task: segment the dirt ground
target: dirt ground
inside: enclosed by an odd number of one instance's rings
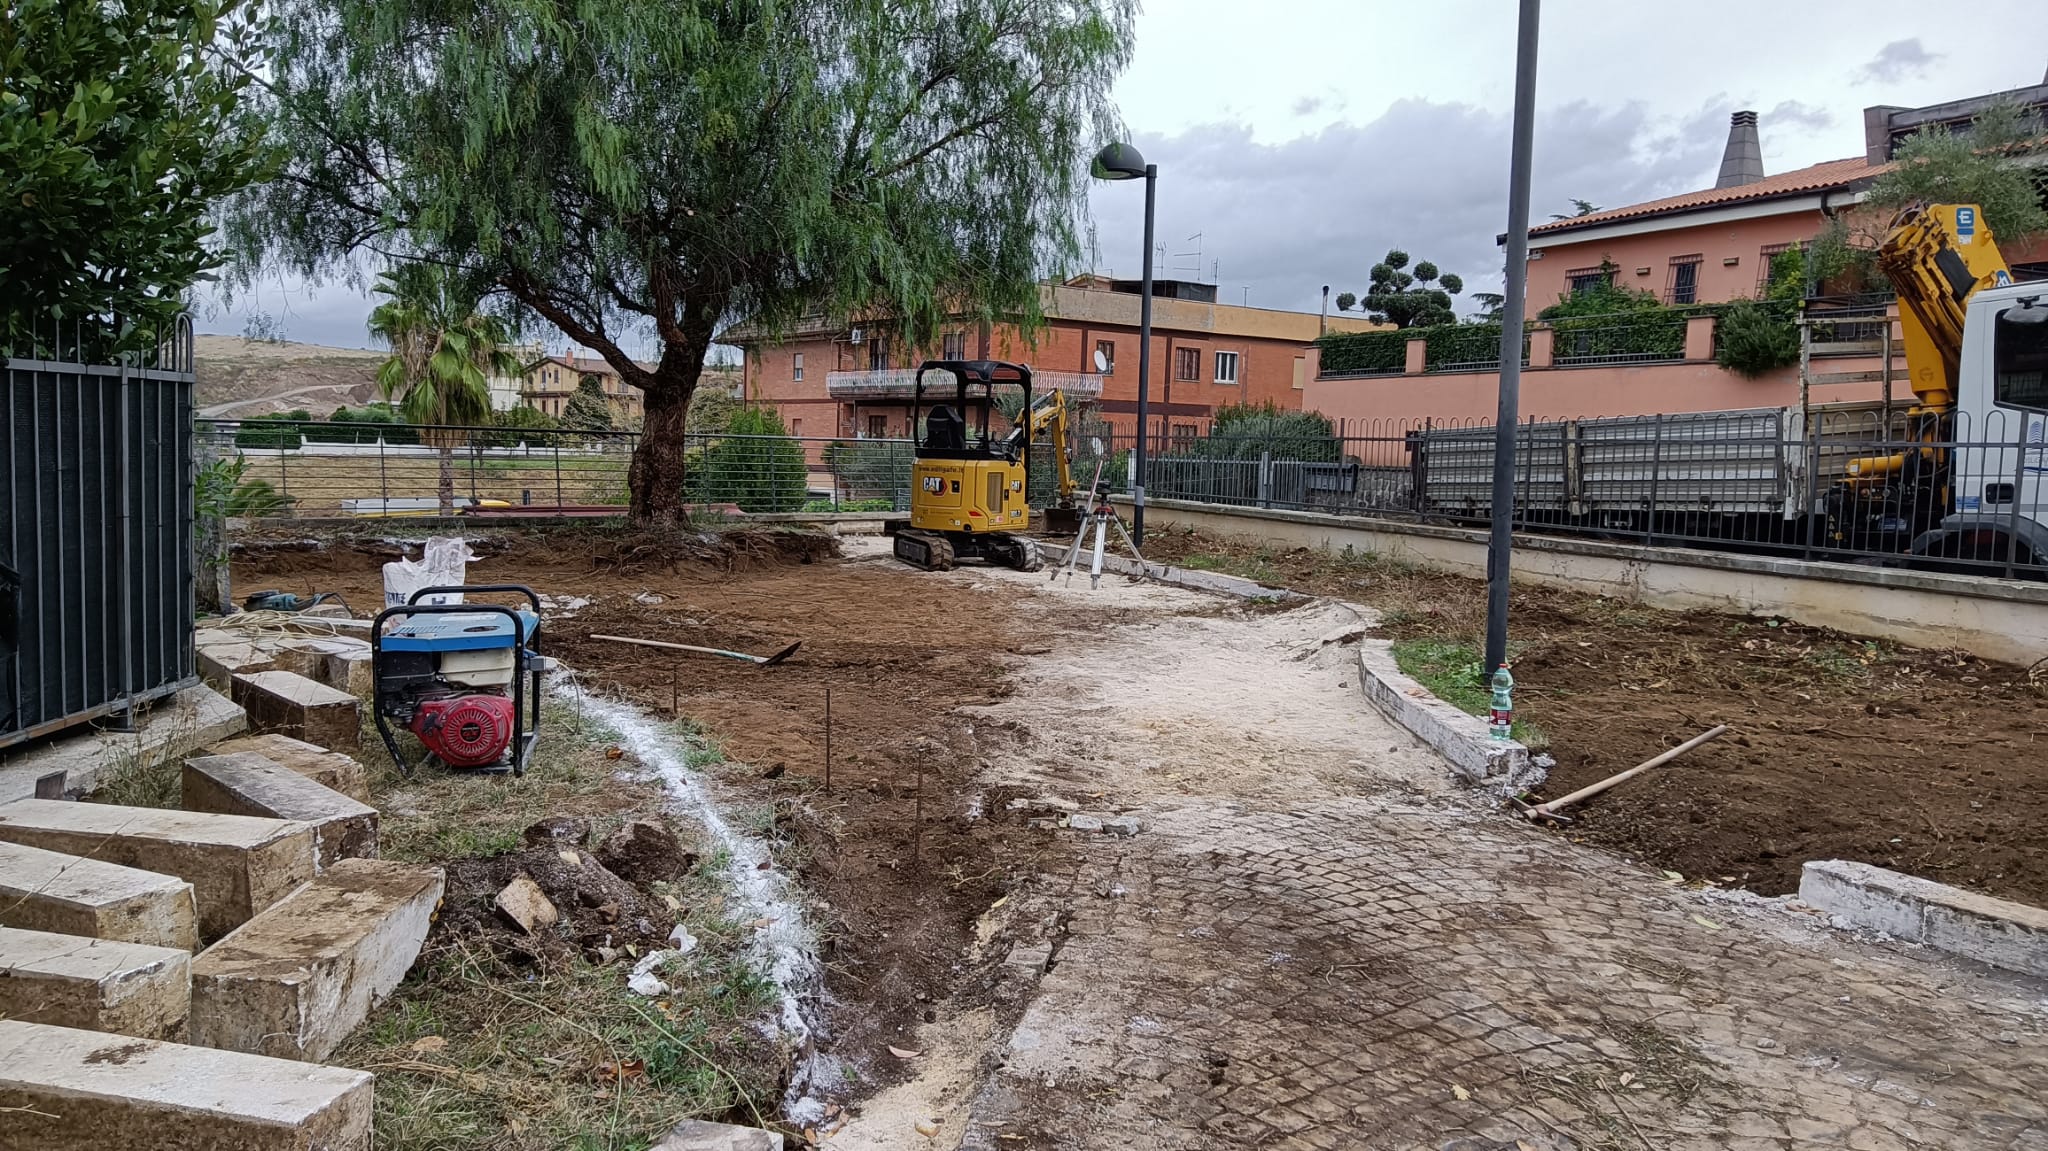
[[[1576,823],[1557,832],[1693,877],[1776,895],[1796,890],[1803,861],[1832,858],[1859,860],[2037,905],[2048,905],[2048,678],[1960,653],[1913,649],[1774,620],[1703,612],[1677,613],[1556,589],[1518,587],[1510,606],[1517,714],[1541,727],[1557,762],[1540,797],[1561,795],[1620,771],[1721,722],[1734,733],[1576,809]],[[1147,555],[1237,572],[1280,586],[1357,601],[1384,612],[1380,633],[1390,638],[1475,641],[1483,629],[1484,589],[1480,581],[1298,549],[1259,549],[1182,531],[1151,532]]]
[[[728,782],[737,799],[772,804],[788,849],[777,857],[827,909],[820,927],[830,993],[848,1009],[834,1013],[832,1045],[870,1085],[904,1073],[885,1048],[902,1044],[941,1000],[970,1005],[985,997],[994,961],[971,969],[960,961],[977,917],[1036,864],[1045,841],[1005,838],[985,820],[961,819],[961,813],[1008,799],[975,790],[979,770],[1014,738],[1003,723],[965,720],[958,710],[995,704],[1011,691],[999,657],[1046,647],[1001,595],[952,582],[908,579],[890,559],[833,560],[823,537],[776,531],[654,541],[595,528],[473,534],[469,582],[515,581],[574,606],[551,610],[543,635],[543,651],[566,661],[586,684],[623,695],[660,717],[677,708],[761,778]],[[239,541],[233,576],[238,595],[261,589],[341,592],[360,615],[381,600],[381,564],[399,555],[399,545],[368,532],[315,549],[298,533],[281,528]],[[801,640],[799,653],[773,668],[592,639],[614,635],[765,653]],[[832,788],[825,790],[826,691],[831,703]]]

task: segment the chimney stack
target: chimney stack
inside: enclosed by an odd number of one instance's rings
[[[1765,178],[1757,122],[1757,115],[1754,111],[1744,110],[1733,113],[1727,142],[1715,188],[1735,187],[1759,182]]]

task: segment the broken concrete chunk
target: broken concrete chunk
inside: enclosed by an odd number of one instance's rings
[[[1084,814],[1077,814],[1067,817],[1067,827],[1072,830],[1093,833],[1103,831],[1105,826],[1104,820],[1099,816]]]
[[[783,1151],[785,1138],[780,1134],[764,1130],[698,1120],[683,1120],[660,1142],[651,1147],[648,1151]]]
[[[1140,820],[1133,816],[1121,816],[1107,821],[1105,828],[1110,834],[1121,837],[1132,837],[1139,833],[1141,826]]]
[[[555,925],[559,918],[558,911],[539,886],[529,875],[521,874],[500,891],[495,901],[496,909],[528,935]]]
[[[1021,811],[1034,814],[1071,814],[1079,811],[1080,807],[1077,802],[1050,796],[1035,797],[1019,797],[1011,799],[1006,806],[1009,811]]]
[[[694,865],[696,857],[685,850],[673,832],[661,823],[635,819],[607,838],[596,854],[599,862],[625,880],[637,884],[674,880]]]

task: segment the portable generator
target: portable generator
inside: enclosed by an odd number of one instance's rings
[[[431,757],[452,769],[521,774],[538,731],[542,674],[547,663],[539,653],[540,606],[537,594],[523,585],[432,586],[414,592],[407,603],[380,611],[371,630],[374,721],[394,761],[408,777],[416,769],[399,748],[393,725],[417,736]],[[431,604],[418,602],[426,596],[448,593],[518,593],[530,602],[532,611],[487,603]]]

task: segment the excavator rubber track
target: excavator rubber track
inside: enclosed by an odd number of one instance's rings
[[[1043,569],[1043,553],[1038,540],[1027,536],[1010,536],[1012,545],[1004,558],[1008,566],[1020,572],[1037,572]]]
[[[907,529],[898,532],[894,538],[894,555],[900,560],[926,571],[945,571],[954,569],[956,557],[951,543],[942,536],[927,532]]]

